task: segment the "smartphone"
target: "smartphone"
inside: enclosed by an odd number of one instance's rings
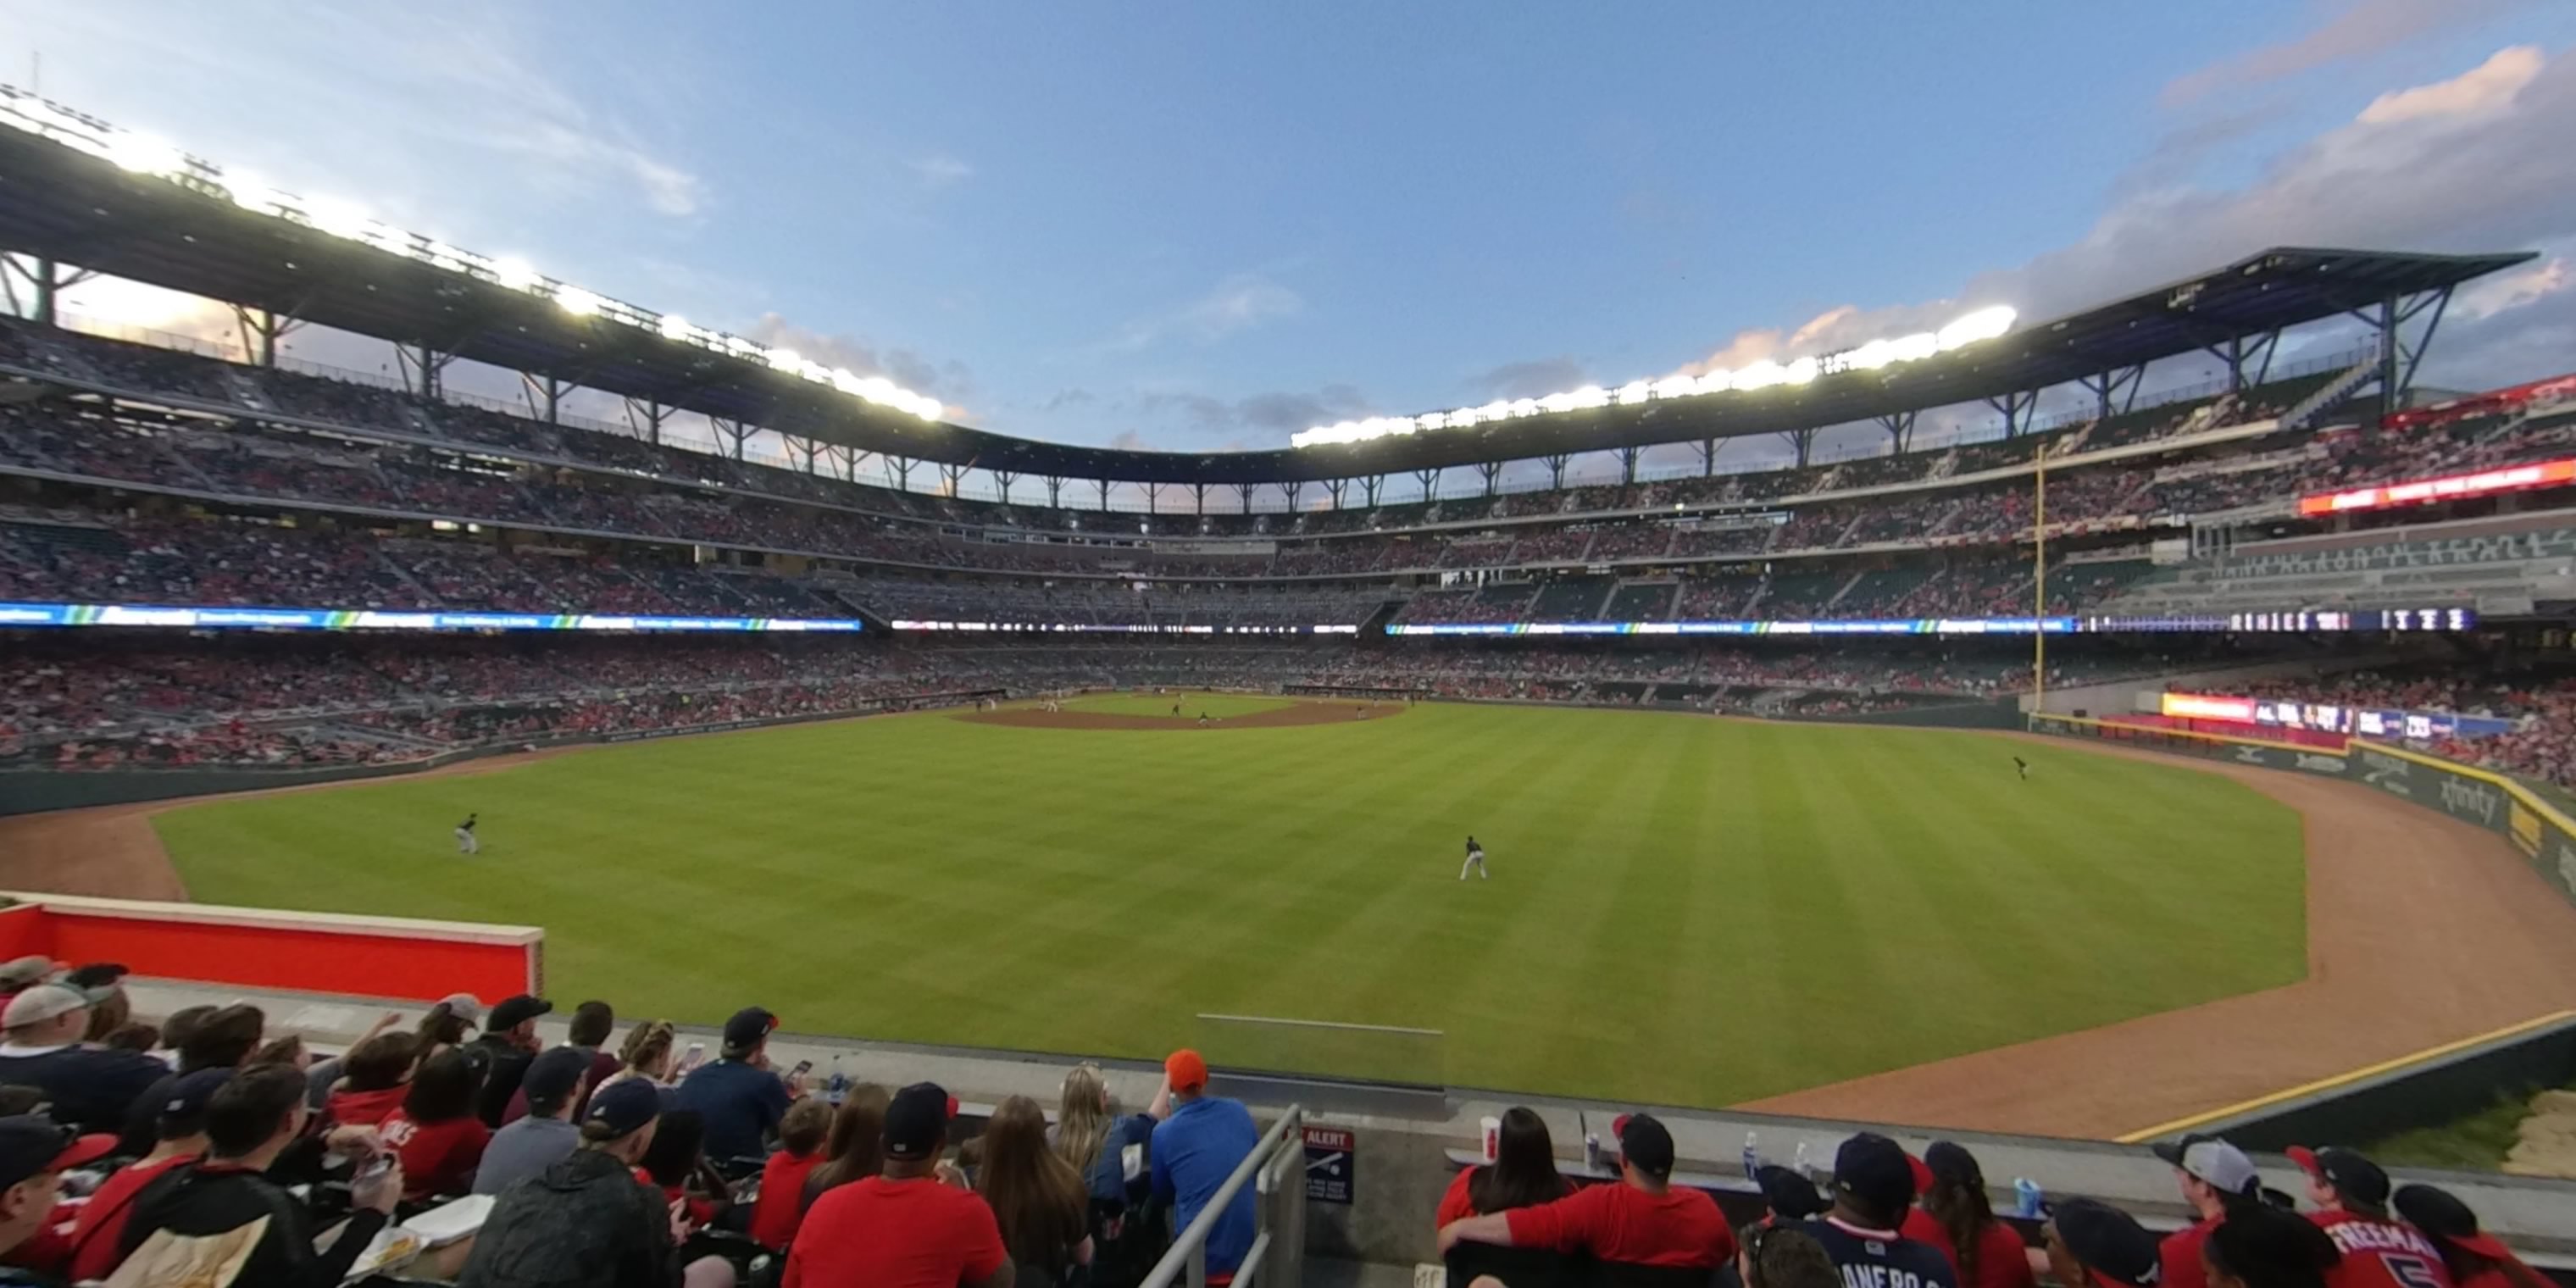
[[[381,1176],[391,1171],[396,1164],[397,1158],[393,1152],[388,1151],[372,1155],[360,1166],[352,1179],[365,1180]]]
[[[689,1046],[678,1066],[673,1071],[674,1079],[695,1069],[703,1061],[706,1045],[702,1042],[692,1042]]]
[[[800,1061],[788,1075],[789,1080],[801,1079],[811,1072],[814,1063],[809,1059]]]

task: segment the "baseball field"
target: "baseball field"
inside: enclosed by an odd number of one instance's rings
[[[1194,695],[1086,698],[1064,711],[884,717],[589,750],[494,770],[188,805],[152,819],[194,898],[208,902],[531,924],[547,929],[550,990],[559,1001],[606,996],[622,1013],[707,1023],[759,1002],[797,1031],[1111,1056],[1147,1056],[1213,1038],[1201,1012],[1438,1029],[1444,1040],[1367,1052],[1455,1085],[1698,1105],[1734,1103],[2291,983],[2306,974],[2300,816],[2238,782],[2183,766],[1945,732],[1728,721],[1669,714],[1447,705],[1370,709]],[[449,829],[470,811],[482,816],[483,853],[459,857]],[[1491,880],[1458,879],[1470,832],[1488,851]]]

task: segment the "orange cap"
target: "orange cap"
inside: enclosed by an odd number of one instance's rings
[[[1164,1066],[1168,1083],[1175,1091],[1189,1091],[1204,1087],[1208,1079],[1207,1065],[1199,1053],[1188,1048],[1171,1053]]]

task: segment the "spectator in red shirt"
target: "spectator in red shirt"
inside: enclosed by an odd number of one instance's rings
[[[156,1143],[147,1155],[110,1175],[77,1212],[70,1237],[71,1253],[68,1276],[77,1282],[105,1278],[116,1268],[121,1235],[135,1196],[149,1182],[172,1169],[202,1156],[207,1148],[205,1113],[209,1100],[234,1074],[230,1068],[211,1068],[180,1077],[158,1109]]]
[[[421,1043],[414,1033],[382,1032],[357,1044],[342,1059],[343,1082],[331,1090],[324,1104],[328,1120],[337,1125],[375,1126],[401,1107],[407,1095]]]
[[[2317,1206],[2308,1219],[2326,1232],[2341,1254],[2340,1264],[2327,1275],[2330,1288],[2450,1288],[2451,1281],[2439,1248],[2424,1233],[2389,1217],[2388,1204],[2393,1187],[2386,1173],[2367,1157],[2353,1150],[2330,1146],[2318,1149],[2292,1147],[2287,1154],[2308,1175],[2310,1200]]]
[[[1435,1229],[1473,1216],[1539,1205],[1570,1195],[1575,1187],[1558,1170],[1550,1133],[1543,1119],[1530,1108],[1513,1106],[1501,1118],[1495,1162],[1461,1170],[1440,1201],[1435,1218]]]
[[[2033,1288],[2036,1280],[2021,1235],[1994,1216],[1981,1166],[1969,1151],[1953,1142],[1935,1141],[1926,1150],[1923,1158],[1932,1180],[1923,1197],[1923,1207],[1934,1219],[1938,1233],[1934,1243],[1951,1261],[1961,1288]]]
[[[954,1170],[940,1165],[954,1102],[938,1085],[923,1083],[901,1089],[887,1107],[883,1135],[886,1162],[882,1174],[830,1190],[816,1200],[791,1247],[782,1288],[1012,1288],[1015,1272],[992,1212],[983,1199],[964,1188]]]
[[[1669,1131],[1650,1115],[1641,1113],[1620,1117],[1613,1125],[1620,1149],[1620,1182],[1592,1186],[1542,1205],[1477,1216],[1451,1223],[1439,1232],[1438,1247],[1443,1257],[1461,1240],[1513,1247],[1540,1247],[1562,1252],[1585,1252],[1601,1261],[1640,1265],[1715,1268],[1733,1258],[1737,1248],[1731,1229],[1706,1193],[1669,1184],[1676,1152]]]
[[[2153,1145],[2155,1155],[2175,1168],[2177,1181],[2184,1198],[2199,1218],[2194,1224],[2165,1237],[2160,1248],[2160,1288],[2208,1288],[2201,1251],[2212,1230],[2232,1212],[2261,1206],[2259,1173],[2240,1149],[2218,1137],[2194,1134],[2177,1141]]]
[[[2201,1248],[2206,1282],[2213,1288],[2327,1288],[2329,1277],[2344,1258],[2326,1231],[2295,1213],[2257,1203],[2229,1210],[2209,1233]]]
[[[2455,1195],[2433,1186],[2416,1184],[2397,1188],[2392,1200],[2395,1210],[2410,1224],[2432,1238],[2456,1288],[2554,1288],[2554,1283],[2521,1261],[2495,1237],[2482,1232],[2474,1212]]]
[[[754,1240],[773,1251],[784,1251],[792,1242],[803,1212],[803,1194],[807,1177],[824,1161],[822,1151],[834,1121],[833,1107],[819,1099],[809,1097],[792,1105],[780,1124],[781,1149],[771,1154],[764,1165],[759,1195],[748,1231]]]
[[[480,1078],[465,1052],[447,1048],[429,1058],[414,1077],[401,1107],[381,1121],[381,1139],[398,1156],[406,1179],[404,1198],[411,1202],[466,1193],[492,1132],[475,1113]]]

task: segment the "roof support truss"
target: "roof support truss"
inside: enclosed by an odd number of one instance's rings
[[[2430,349],[2454,289],[2448,286],[2407,296],[2389,295],[2373,308],[2350,313],[2375,332],[2378,370],[2373,378],[2381,394],[2383,407],[2392,411],[2402,406],[2423,357]],[[2406,331],[2421,319],[2421,327],[2410,340]]]

